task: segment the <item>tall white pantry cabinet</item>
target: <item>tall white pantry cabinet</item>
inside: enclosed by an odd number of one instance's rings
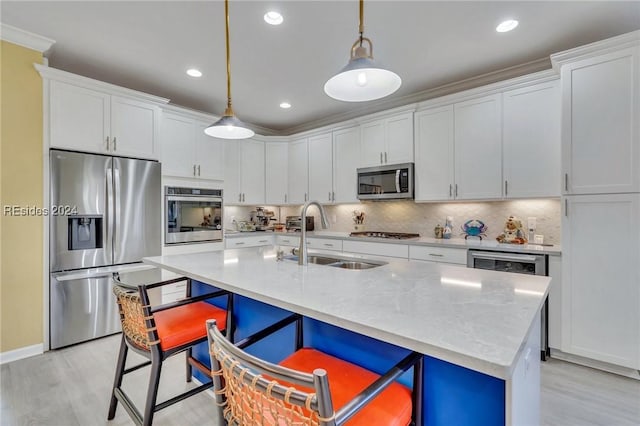
[[[562,351],[634,370],[640,369],[640,239],[640,83],[640,31],[552,56],[552,60],[561,69],[562,101],[562,177],[563,199],[562,236],[563,246]]]

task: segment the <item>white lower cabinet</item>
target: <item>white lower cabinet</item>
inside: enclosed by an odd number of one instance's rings
[[[384,243],[367,242],[344,240],[342,245],[343,251],[349,253],[367,254],[372,255],[408,259],[409,253],[409,246],[404,244]]]
[[[442,247],[420,246],[409,246],[409,260],[416,260],[455,264],[466,265],[467,263],[467,249],[448,248]]]
[[[252,247],[265,246],[274,244],[274,240],[272,234],[267,234],[263,235],[253,235],[245,237],[241,237],[225,238],[225,249],[243,248]]]
[[[587,195],[565,197],[565,201],[562,228],[563,235],[562,290],[562,351],[621,366],[636,369],[640,368],[640,230],[638,223],[640,216],[640,193],[630,194]]]
[[[284,235],[277,235],[275,239],[276,246],[277,245],[281,246],[294,247],[299,247],[300,241],[300,237],[298,236]]]
[[[338,239],[316,238],[307,238],[307,247],[311,249],[327,250],[342,251],[343,249],[343,241]]]
[[[562,258],[559,256],[548,256],[548,274],[551,279],[551,287],[548,296],[548,339],[549,347],[555,349],[563,350],[562,343],[563,342],[562,335]]]

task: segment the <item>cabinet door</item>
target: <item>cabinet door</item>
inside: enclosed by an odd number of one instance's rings
[[[204,133],[204,130],[212,123],[201,121],[196,121],[195,126],[195,157],[194,162],[196,165],[196,172],[197,176],[204,179],[219,180],[224,180],[224,149],[225,145],[223,139],[215,138]]]
[[[453,198],[454,171],[454,132],[453,105],[422,111],[415,114],[416,135],[415,140],[415,199],[422,201],[448,200]]]
[[[154,159],[157,158],[156,139],[156,129],[159,112],[159,108],[154,105],[132,99],[113,96],[111,98],[111,124],[112,152],[117,155]]]
[[[160,138],[161,150],[162,174],[167,176],[188,177],[194,177],[196,173],[194,158],[194,147],[195,143],[194,124],[193,119],[179,115],[167,113],[163,113],[161,124],[161,133]]]
[[[630,48],[621,51],[564,65],[561,72],[562,84],[562,117],[563,170],[567,180],[565,193],[572,194],[640,192],[640,104],[640,48]]]
[[[307,201],[308,187],[308,162],[307,139],[299,139],[290,143],[289,148],[289,182],[288,186],[289,204],[302,204]]]
[[[224,140],[224,188],[223,199],[225,204],[232,205],[242,204],[242,196],[240,188],[240,147],[241,141],[235,140]]]
[[[248,139],[241,141],[241,176],[240,180],[241,186],[241,191],[243,195],[242,200],[244,204],[264,204],[265,200],[265,183],[264,142]]]
[[[459,103],[454,105],[455,121],[455,177],[454,194],[457,199],[496,199],[502,197],[502,188],[501,95],[497,94]]]
[[[288,188],[288,152],[289,148],[287,143],[274,143],[270,142],[265,144],[265,202],[269,205],[282,205],[288,202],[287,192]]]
[[[505,198],[515,198],[560,196],[560,94],[558,81],[553,81],[503,93],[504,110],[503,143],[503,164]]]
[[[341,130],[333,132],[333,177],[334,193],[333,201],[336,203],[357,203],[357,169],[360,159],[360,131],[359,126],[347,129]]]
[[[385,164],[394,164],[414,162],[414,131],[413,112],[388,118],[385,121],[385,141],[384,160]]]
[[[365,167],[376,166],[384,164],[385,140],[385,129],[384,120],[378,120],[378,121],[367,123],[361,125],[361,139],[360,150],[361,154],[360,167]]]
[[[599,195],[570,196],[565,199],[565,213],[562,224],[563,240],[562,270],[563,274],[563,339],[566,339],[563,350],[582,356],[622,366],[636,369],[640,368],[640,267],[640,229],[637,222],[640,217],[640,194]]]
[[[62,148],[84,151],[101,153],[108,152],[107,139],[110,135],[110,96],[104,93],[67,84],[56,81],[51,81],[50,90],[50,143],[51,147]]]
[[[332,133],[320,135],[308,138],[309,162],[309,200],[316,200],[322,203],[331,203],[332,199],[333,184],[332,147]]]

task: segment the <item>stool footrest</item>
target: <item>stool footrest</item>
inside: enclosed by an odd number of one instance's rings
[[[151,365],[151,361],[147,361],[140,364],[129,368],[124,370],[123,374],[127,374],[131,372],[135,371],[141,368]]]
[[[154,411],[156,412],[180,401],[212,387],[213,383],[209,382],[204,384],[183,393],[163,402],[156,405]]]
[[[189,364],[197,369],[203,374],[210,378],[212,377],[210,368],[191,356],[187,357],[187,361]]]

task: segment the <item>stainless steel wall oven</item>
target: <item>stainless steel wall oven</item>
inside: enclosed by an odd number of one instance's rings
[[[182,188],[178,187],[165,187],[165,245],[180,244],[203,242],[222,241],[222,190],[216,189]]]
[[[516,253],[487,251],[469,250],[467,258],[467,266],[472,268],[535,275],[548,276],[548,262],[547,255]],[[545,361],[550,353],[548,342],[548,298],[546,298],[541,311],[541,360]]]

